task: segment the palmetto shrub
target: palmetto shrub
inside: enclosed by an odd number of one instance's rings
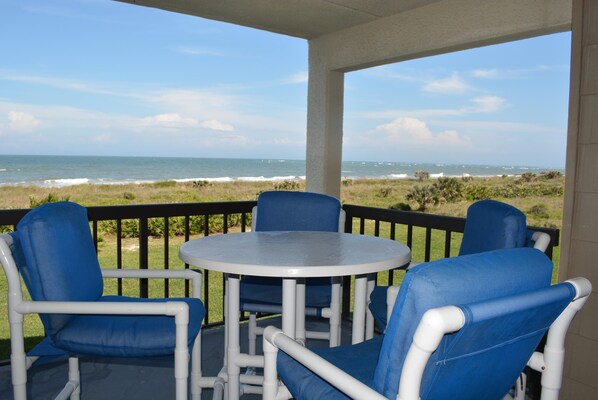
[[[457,202],[463,198],[463,183],[459,181],[455,178],[449,177],[440,177],[432,186],[437,192],[439,196],[441,201],[450,202]]]
[[[417,205],[416,211],[424,211],[431,205],[438,204],[439,200],[438,194],[436,190],[433,186],[429,185],[417,185],[419,186],[414,186],[411,190],[405,197],[405,200],[415,202]]]

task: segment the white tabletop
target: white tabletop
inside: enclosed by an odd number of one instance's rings
[[[408,263],[411,257],[410,249],[400,242],[377,237],[335,232],[311,232],[291,231],[289,232],[260,232],[214,235],[187,242],[180,247],[179,256],[185,263],[195,266],[217,271],[234,274],[289,278],[354,275],[372,273],[402,266]]]

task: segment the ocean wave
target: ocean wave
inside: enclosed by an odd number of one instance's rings
[[[390,179],[407,179],[408,177],[408,175],[403,173],[404,174],[389,174],[387,177]]]
[[[58,187],[71,186],[78,185],[87,184],[91,181],[87,178],[61,178],[57,179],[47,179],[43,181],[43,186]]]

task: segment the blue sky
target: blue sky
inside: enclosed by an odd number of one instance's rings
[[[105,0],[0,0],[0,135],[3,154],[112,155],[304,159],[307,98],[307,41],[218,22]],[[347,160],[425,162],[471,164],[522,165],[564,168],[569,82],[570,33],[564,33],[373,68],[346,74],[343,159]]]

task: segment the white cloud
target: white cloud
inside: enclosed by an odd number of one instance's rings
[[[287,137],[283,138],[276,138],[271,141],[271,144],[276,146],[293,147],[299,147],[303,148],[306,146],[306,142],[305,138],[298,140],[294,140]]]
[[[28,75],[16,75],[7,73],[0,71],[0,79],[10,81],[32,83],[51,87],[63,90],[69,90],[86,93],[110,95],[125,97],[135,97],[129,94],[105,89],[106,85],[102,84],[55,77]]]
[[[457,73],[453,73],[450,77],[442,79],[430,80],[424,85],[422,89],[427,92],[433,93],[448,94],[459,94],[464,93],[473,89],[470,85],[463,80]]]
[[[471,147],[471,141],[469,137],[459,135],[455,130],[445,131],[435,134],[431,131],[425,122],[417,118],[403,117],[395,120],[389,123],[380,125],[376,127],[376,131],[384,134],[391,143],[399,143],[403,145],[440,147]]]
[[[232,146],[246,147],[250,147],[255,144],[254,142],[249,140],[247,137],[240,135],[219,135],[217,136],[212,136],[202,141],[202,146],[209,147]]]
[[[366,118],[378,119],[382,118],[387,119],[391,118],[395,119],[405,117],[426,118],[439,117],[458,116],[483,113],[492,113],[497,112],[504,108],[508,103],[506,99],[498,96],[481,96],[469,99],[472,105],[464,106],[459,108],[449,109],[430,109],[408,110],[385,110],[370,112],[363,114]]]
[[[499,75],[499,71],[496,69],[478,69],[473,71],[472,71],[471,75],[476,78],[493,79],[497,78]]]
[[[483,96],[471,99],[471,101],[474,105],[470,112],[475,113],[490,113],[495,112],[503,108],[507,103],[506,99],[498,96]]]
[[[184,128],[195,127],[199,126],[199,122],[196,119],[183,117],[176,113],[172,113],[168,114],[159,114],[154,116],[148,117],[142,119],[142,124],[145,126],[153,126],[173,128]]]
[[[309,74],[307,71],[302,71],[291,75],[286,81],[288,83],[292,84],[296,84],[308,82]]]
[[[482,69],[477,69],[470,72],[470,75],[475,78],[484,79],[522,79],[536,74],[540,72],[548,72],[568,69],[569,65],[539,65],[526,68],[512,69],[500,69],[496,68]]]
[[[208,48],[203,47],[189,46],[181,45],[176,48],[176,51],[180,53],[195,56],[222,56],[223,54],[216,50]]]
[[[98,143],[104,144],[105,143],[111,143],[115,142],[114,138],[112,135],[108,134],[101,134],[99,135],[98,135],[93,138],[92,139],[93,142]]]
[[[36,119],[34,115],[26,112],[16,111],[9,111],[8,114],[8,129],[15,132],[30,132],[35,130],[41,123]]]
[[[200,126],[207,129],[219,131],[224,131],[229,132],[234,131],[234,126],[222,122],[217,120],[206,120],[201,123]]]

